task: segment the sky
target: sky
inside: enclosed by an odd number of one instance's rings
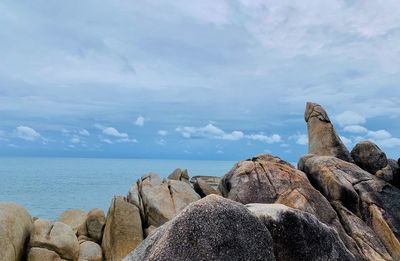
[[[359,141],[368,139],[375,142],[392,158],[398,159],[400,146],[400,2],[396,0],[337,0],[327,1],[305,0],[204,0],[80,1],[1,0],[0,5],[0,156],[92,157],[240,160],[262,153],[271,153],[291,162],[297,162],[298,158],[307,152],[307,131],[303,116],[306,102],[311,101],[321,104],[327,111],[333,123],[349,150]]]

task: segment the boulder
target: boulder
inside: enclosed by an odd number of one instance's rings
[[[208,195],[215,194],[220,194],[219,192],[212,187],[205,181],[202,179],[197,179],[193,185],[194,190],[199,194],[202,198]]]
[[[109,261],[120,261],[133,250],[134,250],[139,243],[143,240],[142,224],[139,211],[137,207],[129,203],[123,196],[118,196],[113,198],[112,202],[107,215],[107,221],[104,230],[102,245],[103,252],[106,260]]]
[[[398,188],[400,188],[400,168],[398,162],[392,159],[388,159],[388,165],[383,168],[375,173],[375,177],[376,176],[397,187]]]
[[[61,259],[59,255],[55,252],[51,250],[49,250],[45,248],[40,248],[34,247],[29,250],[28,259],[26,260],[31,261],[62,261],[66,259]]]
[[[87,241],[80,244],[80,246],[79,261],[102,261],[103,259],[102,250],[100,246],[97,243],[89,241]]]
[[[310,213],[314,215],[323,223],[336,230],[348,249],[353,253],[357,253],[355,242],[347,235],[341,224],[335,211],[331,206],[328,200],[317,190],[311,185],[305,174],[301,171],[296,169],[291,165],[277,157],[268,154],[264,154],[238,163],[221,179],[220,190],[223,196],[228,198],[245,204],[254,203],[278,203]]]
[[[355,163],[360,167],[369,173],[374,174],[388,165],[388,161],[386,155],[377,145],[372,142],[368,141],[363,141],[356,144],[356,145],[351,152],[351,155]]]
[[[32,222],[31,217],[27,211],[22,207],[16,204],[12,203],[0,203],[0,261],[13,261],[22,260],[32,228]]]
[[[241,204],[221,197],[216,195],[211,195],[191,204],[172,220],[159,228],[140,244],[138,248],[126,257],[124,261],[143,260],[151,261],[155,260],[159,261],[170,260],[243,260],[251,261],[256,260],[275,260],[273,252],[271,236],[268,230],[261,221],[252,214]]]
[[[356,165],[347,162],[334,157],[326,156],[318,156],[308,155],[300,159],[299,166],[308,176],[312,184],[338,209],[338,206],[343,209],[347,210],[354,214],[348,217],[356,216],[360,217],[362,221],[371,228],[374,233],[368,232],[369,235],[363,236],[363,241],[367,243],[371,247],[373,251],[385,258],[386,254],[380,246],[370,240],[374,236],[380,240],[394,260],[400,260],[400,190],[381,179],[365,171]],[[343,223],[348,227],[349,232],[360,230],[358,227],[359,220],[347,222],[344,215],[338,210]],[[372,251],[369,249],[364,250],[362,245],[356,237],[359,248],[364,252]],[[366,227],[362,223],[361,227]]]
[[[208,184],[210,186],[217,191],[218,191],[218,187],[221,180],[221,177],[213,176],[194,176],[190,179],[190,183],[193,185],[199,180],[201,180]]]
[[[273,247],[276,260],[286,261],[289,260],[305,260],[309,261],[330,260],[356,260],[354,256],[349,252],[335,231],[319,221],[314,215],[279,204],[249,204],[245,206],[263,222],[270,232],[273,240]]]
[[[326,112],[321,105],[314,103],[308,102],[306,106],[304,117],[307,123],[308,135],[308,141],[309,153],[312,154],[324,156],[333,156],[349,162],[353,161],[349,152],[337,134],[335,129],[332,124]]]
[[[77,209],[72,209],[70,210],[64,211],[59,217],[59,221],[70,226],[73,230],[76,233],[81,226],[85,224],[87,216],[87,214],[85,211]]]
[[[94,208],[89,212],[87,216],[86,225],[87,233],[90,238],[93,238],[96,242],[100,242],[102,238],[103,234],[103,230],[106,222],[106,218],[104,213],[102,209]]]
[[[144,227],[148,227],[152,225],[157,227],[163,224],[172,218],[189,204],[201,198],[188,183],[181,181],[166,179],[163,182],[158,175],[150,173],[150,174],[145,175],[137,182],[132,186],[128,195],[128,201],[136,206],[140,209],[142,218],[144,222]]]
[[[189,177],[187,169],[182,169],[178,168],[172,172],[167,178],[173,180],[183,181],[184,182],[189,183]]]
[[[71,227],[63,223],[56,221],[56,222],[39,219],[34,222],[29,244],[31,248],[44,248],[55,252],[63,259],[77,261],[79,256],[79,245],[78,240],[74,232]]]

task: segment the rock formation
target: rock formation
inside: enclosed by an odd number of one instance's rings
[[[306,122],[307,122],[309,154],[313,154],[323,156],[333,156],[349,162],[353,161],[349,152],[337,134],[335,129],[332,124],[326,112],[321,105],[314,103],[308,102],[306,106],[304,117]]]
[[[79,261],[102,261],[103,259],[102,250],[100,246],[96,243],[94,242],[86,241],[80,244],[80,246]]]
[[[87,234],[89,237],[93,239],[97,242],[101,242],[101,241],[103,234],[103,230],[106,222],[106,218],[104,213],[102,209],[94,208],[88,213],[86,221],[86,226]]]
[[[85,224],[87,216],[87,214],[85,211],[77,209],[73,209],[65,211],[59,216],[59,221],[70,226],[73,230],[76,234],[77,233],[79,228]]]
[[[184,182],[189,183],[189,177],[187,169],[181,170],[183,169],[178,168],[174,170],[167,178],[173,180],[183,181]]]

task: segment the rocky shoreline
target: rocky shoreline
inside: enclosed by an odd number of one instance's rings
[[[304,117],[308,127],[309,153],[300,158],[297,168],[277,157],[265,154],[241,161],[222,177],[195,176],[190,179],[187,170],[177,169],[163,180],[155,173],[145,174],[133,184],[126,196],[114,196],[107,214],[97,208],[87,213],[81,210],[66,210],[56,222],[33,217],[22,207],[12,203],[0,203],[0,261],[28,260],[35,261],[70,260],[74,261],[191,260],[394,260],[400,260],[400,168],[397,160],[387,158],[385,153],[375,144],[369,141],[360,142],[350,152],[344,145],[322,106],[314,103],[307,103]]]

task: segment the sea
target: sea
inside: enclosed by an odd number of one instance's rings
[[[70,209],[81,209],[87,211],[93,208],[103,209],[106,214],[114,194],[126,196],[132,184],[143,175],[149,172],[157,173],[163,178],[167,176],[178,167],[188,169],[190,177],[198,175],[222,176],[234,166],[235,162],[231,161],[180,160],[146,159],[107,159],[85,158],[0,158],[0,202],[14,202],[25,207],[32,216],[52,220],[56,220],[63,211]]]

